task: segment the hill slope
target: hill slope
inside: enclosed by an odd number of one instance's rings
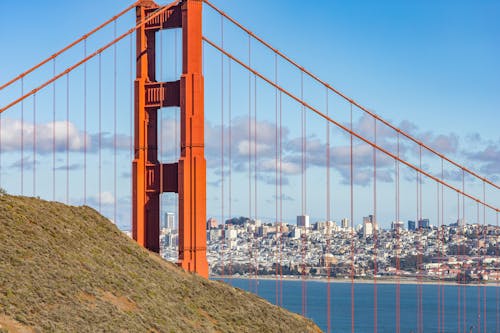
[[[203,332],[320,332],[318,328],[308,320],[277,307],[251,294],[218,282],[209,281],[188,273],[141,248],[116,228],[113,224],[89,207],[72,207],[61,204],[30,198],[0,195],[0,332]]]

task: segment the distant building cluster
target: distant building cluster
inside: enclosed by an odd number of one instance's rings
[[[355,226],[348,218],[342,218],[339,225],[334,221],[318,221],[312,224],[308,215],[298,215],[295,224],[281,222],[267,223],[260,220],[242,217],[228,219],[223,224],[212,218],[207,219],[207,255],[212,275],[227,274],[227,266],[231,265],[231,272],[238,275],[261,274],[276,274],[278,268],[281,273],[287,275],[297,275],[305,273],[314,276],[323,276],[348,277],[353,269],[355,277],[423,276],[430,279],[456,279],[463,275],[471,279],[496,280],[500,279],[500,259],[499,254],[500,228],[491,225],[475,224],[467,224],[465,220],[461,219],[450,225],[432,226],[428,218],[422,218],[416,221],[393,221],[389,230],[381,229],[372,214],[362,218],[362,223]],[[173,213],[166,213],[161,236],[162,254],[166,259],[176,261],[178,249],[178,232],[175,226],[175,217]]]

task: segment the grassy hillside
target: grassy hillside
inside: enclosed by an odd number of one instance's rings
[[[188,273],[148,252],[129,239],[111,223],[89,207],[72,207],[61,204],[30,198],[0,195],[0,332],[203,332],[320,332],[318,328],[311,322],[275,306],[251,294],[218,282],[212,282]]]

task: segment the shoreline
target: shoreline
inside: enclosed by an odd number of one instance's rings
[[[349,283],[360,284],[379,284],[390,285],[388,284],[397,285],[425,285],[448,286],[479,287],[500,287],[500,282],[496,281],[481,283],[476,283],[460,284],[456,282],[441,280],[434,280],[424,279],[421,281],[415,278],[389,279],[356,279],[352,280],[349,278],[344,279],[334,278],[328,279],[323,277],[319,278],[311,278],[309,277],[304,280],[306,281],[339,284],[343,283],[345,284]],[[209,279],[222,280],[234,279],[245,280],[273,280],[280,279],[286,281],[302,281],[302,277],[297,277],[285,276],[281,277],[271,276],[209,276]]]

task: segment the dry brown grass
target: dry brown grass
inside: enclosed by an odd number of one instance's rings
[[[0,315],[0,332],[19,333],[35,333],[35,330],[31,328],[21,324],[13,319],[4,315]]]
[[[122,311],[127,312],[137,311],[137,305],[124,296],[118,297],[120,296],[116,296],[109,292],[104,292],[102,296],[100,298],[103,300],[112,304]]]
[[[129,239],[111,223],[89,207],[72,207],[36,199],[3,195],[0,199],[0,316],[23,329],[32,329],[26,332],[274,332],[321,332],[312,322],[273,305],[254,295],[219,282],[209,281],[188,273],[148,252]],[[9,331],[16,332],[12,326]]]

